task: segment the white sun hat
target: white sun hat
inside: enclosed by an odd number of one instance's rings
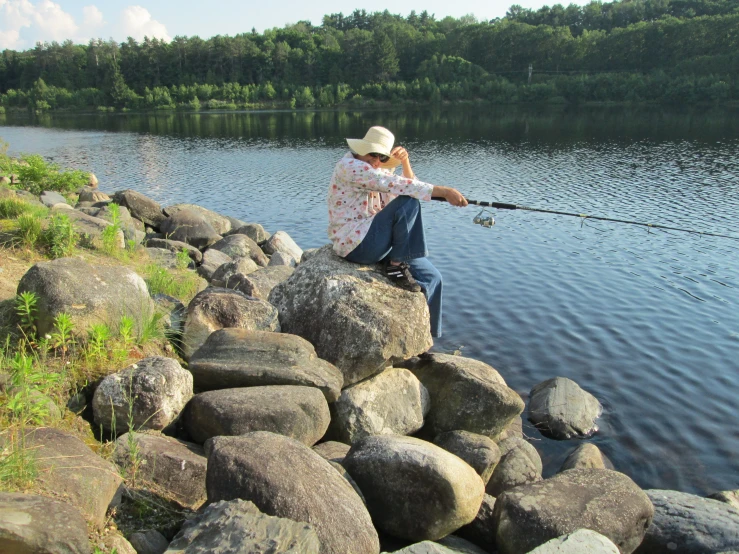
[[[379,126],[373,126],[367,132],[363,139],[346,139],[349,146],[352,151],[360,155],[366,155],[372,153],[382,154],[390,157],[389,161],[382,164],[383,167],[395,167],[400,164],[400,161],[392,157],[391,153],[394,143],[395,136],[386,128]]]

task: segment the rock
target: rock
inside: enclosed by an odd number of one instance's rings
[[[564,440],[576,437],[586,437],[598,430],[595,421],[603,411],[600,403],[594,396],[580,388],[574,381],[560,376],[543,382],[531,389],[528,414],[529,419],[544,435],[555,439]]]
[[[37,428],[26,433],[26,447],[35,453],[37,476],[35,484],[41,490],[46,491],[56,497],[65,499],[69,503],[79,509],[95,528],[100,528],[105,524],[108,507],[115,498],[122,480],[112,463],[106,461],[96,454],[78,438],[69,433],[53,428]]]
[[[440,434],[434,439],[434,443],[438,446],[457,456],[466,462],[481,476],[483,483],[487,484],[501,456],[500,450],[497,444],[488,437],[464,431],[451,431]]]
[[[12,184],[11,183],[11,179],[5,176],[0,176],[0,185],[4,186]]]
[[[302,443],[284,436],[266,432],[256,432],[236,437],[214,437],[208,464],[207,485],[209,503],[239,498],[253,502],[261,511],[269,515],[307,522],[314,526],[320,540],[322,554],[379,554],[379,540],[366,508],[350,484],[325,460]]]
[[[588,528],[605,536],[615,543],[623,554],[628,554],[634,551],[641,542],[654,514],[654,509],[647,495],[626,475],[611,470],[573,469],[537,483],[522,485],[501,494],[496,500],[494,511],[494,523],[497,528],[496,541],[500,554],[518,554],[532,550],[550,540],[583,528]]]
[[[52,209],[52,214],[62,214],[68,217],[72,224],[73,229],[85,240],[86,244],[98,249],[102,248],[103,244],[103,232],[113,224],[105,220],[90,216],[80,211],[67,206],[69,204],[56,204]],[[119,229],[115,234],[115,239],[114,243],[115,248],[122,249],[126,246],[123,232]]]
[[[210,505],[200,514],[186,521],[180,531],[171,542],[167,551],[172,554],[203,554],[220,553],[224,554],[251,553],[263,553],[320,554],[320,544],[318,536],[312,525],[263,514],[252,502],[237,500],[216,502]]]
[[[0,492],[0,552],[11,554],[15,553],[22,554],[28,553],[49,554],[89,554],[91,551],[88,539],[86,522],[78,510],[69,504],[41,496],[16,493]]]
[[[655,554],[679,552],[683,554],[705,554],[739,550],[739,510],[735,509],[723,502],[677,491],[651,489],[645,491],[654,506],[654,518],[646,533],[643,542],[636,552],[647,554]]]
[[[137,479],[143,479],[158,485],[176,499],[181,506],[197,511],[207,498],[205,484],[207,461],[202,448],[198,445],[166,436],[144,433],[129,433],[119,436],[115,444],[114,459],[119,468],[128,469],[131,463],[131,446],[136,446],[138,461],[145,461],[137,467]]]
[[[152,298],[156,305],[159,313],[163,314],[163,323],[166,335],[169,340],[178,346],[182,344],[182,336],[184,328],[185,316],[186,310],[184,304],[176,298],[161,293],[153,296]]]
[[[362,503],[366,505],[366,501],[361,491],[353,479],[341,464],[337,462],[331,460],[327,460],[333,468],[337,470],[344,479],[350,484],[362,501]]]
[[[504,380],[494,368],[482,362],[465,357],[442,354],[431,354],[415,358],[400,365],[411,370],[427,388],[431,397],[431,406],[424,429],[431,437],[447,431],[462,430],[493,437],[497,435],[510,424],[512,420],[522,413],[524,404],[519,395],[507,386]]]
[[[618,547],[610,540],[597,532],[587,529],[580,529],[566,535],[550,540],[533,550],[528,554],[590,554],[594,553],[603,554],[620,554]]]
[[[441,538],[474,520],[479,510],[484,493],[484,485],[481,479],[470,466],[457,457],[430,443],[411,437],[384,435],[367,437],[355,443],[342,463],[364,494],[370,513],[377,528],[394,536],[411,540],[432,540]]]
[[[321,390],[329,403],[338,399],[342,384],[342,375],[335,366],[317,357],[312,345],[303,339],[294,335],[232,328],[217,331],[211,334],[203,346],[190,358],[189,369],[193,375],[196,387],[201,390],[274,385],[299,385],[316,387]]]
[[[314,445],[325,433],[330,421],[329,408],[325,398],[319,388],[302,386],[278,385],[280,386],[262,386],[208,391],[197,395],[191,400],[184,415],[185,428],[194,441],[201,443],[214,436],[226,436],[241,435],[255,431],[266,431],[291,437],[309,446]]]
[[[493,523],[493,515],[495,502],[495,498],[488,494],[485,494],[480,508],[474,520],[470,523],[455,531],[455,534],[469,541],[483,549],[489,552],[496,552],[495,542],[496,528]]]
[[[129,189],[122,191],[116,192],[113,197],[114,201],[121,206],[125,206],[133,217],[154,228],[158,228],[166,218],[162,211],[161,206],[153,200],[135,191]]]
[[[188,211],[193,212],[200,216],[214,229],[217,234],[222,235],[228,233],[231,229],[231,222],[228,217],[219,214],[215,212],[194,204],[182,203],[168,206],[163,210],[166,215],[171,217],[183,211]]]
[[[132,534],[129,540],[131,545],[135,548],[137,554],[163,554],[167,549],[169,545],[168,541],[162,534],[155,530],[148,530],[143,532],[137,532]]]
[[[615,469],[610,460],[599,450],[597,446],[591,443],[583,443],[571,452],[565,460],[559,471],[562,472],[571,469],[582,469],[586,468],[605,469]]]
[[[217,242],[222,238],[204,218],[196,212],[189,210],[182,210],[164,220],[160,224],[160,228],[168,240],[181,241],[191,245],[202,250]]]
[[[106,536],[103,542],[104,546],[108,549],[108,552],[115,554],[137,554],[136,551],[129,541],[119,534],[115,533]]]
[[[341,463],[352,446],[336,441],[327,441],[313,446],[313,450],[326,460]]]
[[[254,223],[247,223],[238,227],[232,227],[232,230],[228,233],[229,235],[238,234],[246,235],[247,236],[257,243],[262,243],[269,239],[271,235],[265,231],[261,224]]]
[[[231,225],[231,229],[229,232],[225,233],[226,235],[234,233],[233,232],[233,230],[237,229],[245,225],[247,225],[247,223],[237,218],[231,216],[225,215],[223,216],[229,221]]]
[[[711,494],[708,498],[720,501],[729,504],[733,508],[739,510],[739,489],[735,490],[722,491]]]
[[[395,554],[488,554],[471,543],[453,535],[447,537],[436,542],[432,541],[423,541],[395,551]]]
[[[515,437],[499,442],[501,457],[493,472],[486,486],[486,492],[496,497],[502,492],[517,486],[540,481],[542,477],[542,461],[536,449],[529,443],[523,439]]]
[[[429,408],[429,393],[410,371],[399,368],[389,368],[384,371],[368,379],[345,388],[336,402],[332,404],[331,436],[341,442],[352,443],[363,437],[388,434],[405,435],[414,433],[423,426],[423,419]]]
[[[294,268],[297,264],[297,260],[291,256],[287,254],[281,252],[277,252],[272,255],[268,264],[268,267],[279,266],[286,266]]]
[[[238,284],[242,282],[245,276],[258,270],[260,266],[258,266],[251,258],[244,257],[222,264],[212,273],[211,280],[211,284],[215,287],[234,289]]]
[[[176,253],[170,250],[161,248],[153,248],[147,247],[145,249],[148,256],[155,264],[161,267],[169,269],[175,269],[179,267],[178,261]]]
[[[203,259],[203,254],[196,248],[184,242],[157,238],[151,238],[146,241],[146,246],[153,248],[157,248],[166,249],[176,253],[182,251],[186,251],[191,260],[196,263],[201,263]]]
[[[87,206],[82,206],[78,203],[75,207],[75,209],[85,214],[93,217],[97,217],[101,209],[102,208]]]
[[[62,203],[67,204],[69,203],[65,197],[59,193],[54,191],[45,191],[40,195],[39,199],[44,206],[50,208],[57,204]]]
[[[303,251],[303,254],[298,262],[302,263],[310,259],[316,255],[320,252],[320,248],[312,248]]]
[[[197,269],[199,275],[200,275],[209,281],[211,281],[214,274],[222,265],[233,261],[231,257],[219,251],[208,249],[203,254],[201,265]]]
[[[265,267],[246,275],[239,273],[232,275],[228,282],[229,287],[244,293],[248,296],[261,299],[266,301],[274,287],[288,279],[294,271],[290,266],[273,266],[271,267]]]
[[[61,313],[69,313],[74,323],[73,333],[84,338],[91,325],[105,322],[112,328],[117,328],[122,316],[129,316],[138,324],[149,319],[154,309],[146,284],[142,278],[127,268],[118,266],[93,265],[77,258],[62,258],[51,261],[35,263],[20,280],[17,292],[34,292],[38,297],[36,320],[38,334],[42,336],[54,330],[54,318]]]
[[[287,255],[296,260],[300,260],[302,256],[303,251],[285,231],[278,231],[266,241],[264,245],[264,250],[266,254],[273,255],[279,252]]]
[[[508,438],[523,438],[523,420],[520,416],[513,419],[503,431],[492,439],[497,443],[498,443]]]
[[[408,292],[391,284],[372,266],[363,266],[345,261],[331,251],[328,245],[308,261],[299,265],[291,277],[273,289],[268,300],[278,308],[283,332],[299,335],[313,344],[319,356],[336,365],[342,372],[347,386],[379,372],[396,361],[404,360],[427,350],[433,343],[430,334],[429,315],[424,294]]]
[[[98,187],[98,180],[94,173],[90,173],[89,176],[87,186],[94,188]]]
[[[159,356],[152,356],[141,360],[118,373],[112,374],[105,377],[95,391],[92,404],[96,424],[119,433],[129,430],[129,411],[135,430],[144,429],[162,430],[170,426],[176,419],[193,394],[193,379],[191,374],[180,366],[176,360]],[[115,429],[111,428],[114,419]]]
[[[82,392],[80,392],[75,394],[70,397],[67,403],[67,409],[73,413],[79,415],[86,409],[88,400],[86,395]]]
[[[183,353],[186,359],[190,358],[197,349],[201,347],[212,332],[224,328],[238,328],[252,330],[280,331],[277,309],[266,301],[250,298],[241,292],[218,288],[208,288],[195,296],[188,306],[183,335]]]
[[[136,244],[142,243],[145,237],[143,225],[139,220],[133,218],[127,208],[123,206],[118,206],[118,223],[126,241],[132,241]],[[113,221],[113,213],[109,204],[100,208],[96,217],[111,222]]]
[[[255,242],[246,235],[235,234],[226,237],[213,244],[210,249],[221,251],[232,258],[248,257],[254,261],[259,267],[266,267],[269,261],[264,253]]]
[[[88,189],[86,188],[81,191],[79,195],[79,202],[107,202],[112,200],[107,194],[95,189]]]

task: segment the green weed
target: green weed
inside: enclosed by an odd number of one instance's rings
[[[31,213],[22,213],[17,219],[17,228],[16,232],[17,242],[26,248],[33,249],[39,242],[43,234],[42,227],[42,222],[38,215]]]
[[[70,256],[73,252],[79,237],[73,228],[71,220],[64,214],[54,214],[49,221],[49,226],[43,234],[44,241],[47,245],[53,259]]]
[[[101,361],[107,359],[108,355],[108,351],[107,344],[110,340],[112,335],[108,326],[104,323],[92,324],[88,332],[88,338],[86,346],[86,355],[94,361]]]
[[[120,216],[120,209],[118,205],[114,203],[108,205],[111,216],[111,224],[104,229],[102,233],[102,250],[109,255],[114,255],[119,249],[117,244],[118,234],[121,229]]]
[[[179,250],[176,254],[176,262],[177,268],[183,270],[188,268],[191,262],[189,254],[186,250]]]
[[[47,211],[47,208],[31,204],[23,200],[23,199],[10,197],[0,199],[0,219],[16,219],[23,214],[33,214],[40,217],[45,215]]]
[[[163,322],[163,315],[158,312],[153,312],[145,317],[141,324],[138,335],[137,340],[138,345],[141,346],[153,341],[160,341],[166,338]]]
[[[191,272],[186,272],[177,276],[167,269],[155,264],[150,264],[143,270],[147,276],[146,281],[151,295],[160,294],[160,293],[175,297],[182,300],[188,300],[195,294],[198,284],[197,275]]]
[[[19,325],[25,336],[31,338],[36,337],[36,330],[35,321],[37,309],[38,297],[34,292],[26,291],[16,295],[15,302],[16,313],[20,319]]]
[[[74,342],[72,332],[74,325],[70,315],[62,312],[57,315],[54,320],[55,331],[50,334],[49,341],[50,346],[62,354],[62,359],[65,360]]]

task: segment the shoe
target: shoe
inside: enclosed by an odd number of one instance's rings
[[[384,270],[386,277],[395,285],[405,290],[412,292],[421,292],[421,287],[413,277],[410,271],[409,264],[402,262],[400,264],[396,265],[386,262]]]

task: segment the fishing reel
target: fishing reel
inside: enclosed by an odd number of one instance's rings
[[[496,223],[492,215],[483,215],[486,214],[491,214],[484,209],[483,208],[473,219],[473,224],[479,225],[483,227],[490,228]]]

